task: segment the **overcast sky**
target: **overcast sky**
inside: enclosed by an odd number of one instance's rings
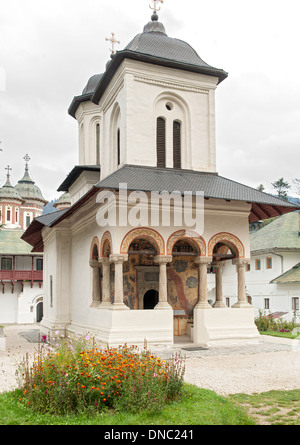
[[[0,155],[0,186],[5,182],[5,167],[9,164],[12,168],[11,177],[13,185],[23,176],[24,168],[23,156],[28,153],[30,157],[30,173],[48,201],[60,195],[56,190],[73,167],[78,163],[77,122],[66,113],[73,97],[81,94],[89,78],[96,73],[102,73],[110,57],[109,44],[105,39],[115,32],[120,44],[117,49],[123,49],[151,18],[150,0],[50,0],[0,0],[0,138],[2,151]],[[300,178],[300,65],[299,48],[300,38],[299,15],[299,0],[253,0],[249,2],[238,0],[215,0],[211,2],[199,0],[165,0],[159,15],[168,35],[188,42],[206,63],[229,72],[229,77],[219,85],[216,93],[217,133],[217,170],[220,175],[253,187],[263,183],[267,192],[272,192],[271,183],[282,176],[292,184],[293,179]]]

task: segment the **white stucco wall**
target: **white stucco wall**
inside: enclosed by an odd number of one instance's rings
[[[30,283],[25,282],[23,292],[20,283],[17,283],[14,288],[14,292],[12,294],[12,289],[10,284],[6,284],[5,289],[5,293],[0,292],[0,323],[9,323],[28,324],[35,323],[37,315],[36,310],[37,303],[43,299],[43,286],[39,287],[39,283],[34,283],[32,289]]]
[[[101,99],[98,106],[90,102],[85,102],[80,105],[76,113],[79,131],[79,164],[95,165],[96,154],[94,133],[96,123],[100,123],[100,153],[101,175],[102,179],[119,167],[116,161],[116,145],[115,136],[116,128],[120,127],[121,141],[121,152],[120,165],[129,164],[156,166],[156,119],[161,116],[166,119],[167,127],[167,167],[172,167],[172,120],[179,120],[182,125],[182,168],[212,172],[216,172],[215,119],[215,91],[217,84],[217,78],[186,72],[182,75],[183,71],[129,60],[125,60],[121,64]],[[173,110],[166,110],[166,103],[171,103]]]

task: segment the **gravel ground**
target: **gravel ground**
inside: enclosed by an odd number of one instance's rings
[[[191,345],[176,344],[176,348],[170,348],[166,349],[151,347],[152,352],[164,357],[170,356],[173,352],[181,350],[186,356],[186,362],[185,381],[196,385],[200,387],[212,390],[221,395],[241,393],[253,394],[273,390],[283,390],[300,389],[300,341],[283,339],[273,337],[261,336],[259,344],[238,346],[190,350]],[[19,363],[27,352],[32,356],[37,349],[39,325],[6,325],[3,330],[6,337],[0,335],[0,392],[9,391],[17,387],[17,383],[15,373]]]

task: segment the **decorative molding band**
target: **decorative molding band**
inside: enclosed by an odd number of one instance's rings
[[[134,80],[140,82],[149,84],[158,85],[165,87],[170,87],[176,89],[194,92],[208,95],[210,90],[206,89],[208,90],[202,88],[194,87],[190,85],[180,84],[168,81],[164,81],[156,79],[144,77],[136,76],[134,76]]]

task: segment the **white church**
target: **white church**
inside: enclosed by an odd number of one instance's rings
[[[257,341],[259,335],[254,322],[254,309],[247,300],[245,288],[245,270],[250,259],[249,223],[271,216],[277,216],[298,209],[292,204],[220,176],[216,168],[215,97],[216,89],[227,77],[227,73],[204,62],[188,43],[168,36],[157,14],[159,1],[155,0],[151,19],[123,50],[113,52],[104,72],[91,77],[80,95],[75,96],[69,108],[69,114],[77,121],[79,132],[78,162],[57,190],[70,195],[71,207],[34,219],[21,238],[33,246],[32,252],[44,252],[44,313],[40,328],[44,335],[54,335],[55,331],[84,333],[88,331],[109,344],[142,343],[171,345],[183,339],[194,344],[207,346],[224,343]],[[235,264],[236,298],[229,307],[222,301],[222,267],[226,261]],[[208,304],[207,275],[212,266],[215,271],[215,302]]]

